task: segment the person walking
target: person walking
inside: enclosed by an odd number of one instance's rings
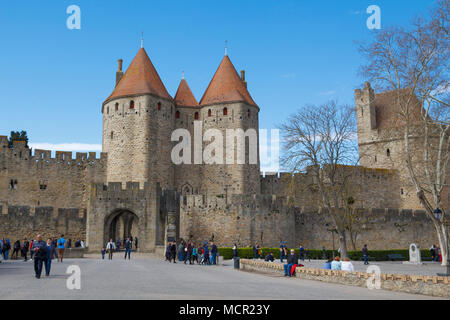
[[[188,241],[187,245],[184,250],[185,251],[184,260],[184,264],[186,264],[188,260],[190,265],[191,263],[192,265],[192,246],[191,241]]]
[[[113,256],[113,252],[116,248],[116,246],[114,242],[111,237],[111,240],[107,243],[106,250],[107,250],[109,255],[108,258],[110,260],[112,260]]]
[[[20,240],[16,240],[14,243],[13,248],[13,252],[11,256],[11,258],[12,260],[15,254],[16,259],[17,259],[19,251],[20,251],[21,243],[20,245]]]
[[[210,262],[209,259],[209,252],[210,254],[208,244],[206,241],[203,248],[204,257],[203,261],[205,265],[206,263],[208,266]]]
[[[46,257],[44,262],[45,270],[45,275],[48,277],[50,273],[52,259],[56,252],[56,248],[55,247],[53,242],[52,244],[52,240],[49,238],[47,241],[47,250]]]
[[[33,260],[34,252],[32,249],[32,247],[34,242],[33,238],[30,242],[29,248],[30,252],[30,259]]]
[[[178,246],[177,250],[178,254],[178,259],[179,261],[183,261],[184,259],[184,241],[182,240]]]
[[[130,256],[132,244],[132,242],[128,237],[125,242],[125,254],[124,258],[126,261],[127,254],[128,256],[128,260],[130,260]]]
[[[6,245],[4,240],[4,246],[3,250],[4,254],[4,259],[7,260],[8,260],[9,256],[9,251],[11,248],[10,240],[9,237],[6,241]]]
[[[176,241],[174,241],[171,247],[171,258],[172,258],[174,263],[176,263],[177,250]]]
[[[304,252],[305,250],[303,246],[301,245],[299,245],[299,248],[300,260],[304,261]]]
[[[369,264],[368,259],[368,255],[369,255],[368,251],[367,244],[364,244],[362,251],[363,255],[364,265],[368,265]]]
[[[34,267],[35,275],[38,280],[41,276],[43,263],[46,261],[48,249],[47,244],[46,242],[42,240],[42,235],[38,234],[36,239],[37,240],[33,242],[32,250],[34,253]]]
[[[24,238],[22,245],[22,254],[24,258],[25,263],[28,259],[27,258],[27,252],[28,254],[30,244],[29,243],[27,239],[28,238]]]
[[[104,260],[105,255],[106,251],[105,248],[102,248],[101,251],[102,260]]]
[[[214,242],[211,242],[211,253],[210,264],[216,265],[216,259],[218,251],[218,249]]]
[[[232,252],[232,258],[234,258],[238,257],[238,249],[236,243],[235,243],[232,249],[233,251],[232,250],[233,254]]]
[[[284,241],[281,241],[280,244],[280,262],[283,263],[283,259],[285,258],[285,246]]]
[[[3,248],[3,241],[0,237],[0,263],[2,262],[3,258],[2,254]]]
[[[432,261],[435,261],[436,257],[435,245],[433,244],[430,249],[430,252],[432,257]]]
[[[254,244],[253,249],[253,259],[257,259],[258,255],[258,244],[256,244],[258,243]]]
[[[167,261],[171,262],[171,253],[170,255],[171,248],[171,244],[172,246],[171,242],[169,242],[166,248],[165,255],[165,261]]]
[[[52,248],[54,248],[54,258],[55,256],[58,260],[59,258],[57,247],[57,241],[55,237],[54,239],[52,238],[50,239],[51,241]]]
[[[197,263],[199,263],[198,258],[198,251],[194,244],[192,244],[192,261],[194,265],[196,261]]]
[[[65,247],[66,241],[64,237],[64,234],[61,234],[61,237],[58,239],[57,244],[59,255],[57,258],[58,258],[58,261],[62,263],[63,261],[63,256],[65,251]]]

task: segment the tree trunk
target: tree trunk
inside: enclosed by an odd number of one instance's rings
[[[439,245],[441,253],[442,258],[442,262],[441,265],[443,266],[447,266],[448,256],[449,251],[447,235],[446,228],[444,224],[439,221],[437,224],[435,221],[434,225],[438,236]]]
[[[347,251],[346,236],[345,229],[343,230],[338,230],[339,239],[340,249],[341,260],[342,260],[348,257]]]

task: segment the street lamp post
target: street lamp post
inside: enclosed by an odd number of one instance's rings
[[[447,260],[446,273],[437,273],[438,276],[445,276],[449,277],[450,275],[450,256],[449,251],[448,253],[450,247],[449,240],[449,236],[448,231],[449,221],[447,221],[445,213],[444,213],[438,208],[437,207],[434,211],[434,215],[437,220],[441,220],[442,217],[442,222],[444,226],[446,235],[447,245]]]

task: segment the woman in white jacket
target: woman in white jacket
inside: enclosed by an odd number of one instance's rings
[[[341,262],[341,270],[344,271],[349,271],[353,272],[354,271],[354,267],[349,258],[345,258],[344,261]]]

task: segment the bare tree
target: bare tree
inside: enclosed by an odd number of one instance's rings
[[[392,136],[397,136],[403,143],[404,157],[402,161],[410,180],[416,191],[416,195],[431,221],[436,231],[443,257],[441,265],[446,265],[449,252],[448,241],[444,223],[447,201],[444,197],[449,187],[449,176],[447,170],[450,156],[449,151],[450,140],[449,115],[449,36],[448,29],[450,0],[440,0],[432,11],[429,18],[416,18],[409,28],[393,27],[378,32],[371,43],[359,45],[360,52],[367,58],[367,64],[361,67],[361,74],[375,85],[377,89],[395,92],[395,105],[391,107],[397,110],[397,129],[388,133]],[[437,208],[444,213],[440,218],[436,218],[434,212]]]
[[[332,101],[318,107],[312,106],[305,106],[292,115],[280,126],[284,142],[284,153],[281,164],[293,174],[308,171],[313,177],[313,183],[317,188],[321,197],[320,205],[326,208],[335,225],[339,238],[342,257],[347,257],[346,232],[346,211],[345,206],[342,202],[342,195],[355,170],[343,170],[343,164],[353,164],[352,168],[355,168],[357,151],[355,143],[356,128],[355,123],[354,110],[347,106],[338,106],[336,102]]]

